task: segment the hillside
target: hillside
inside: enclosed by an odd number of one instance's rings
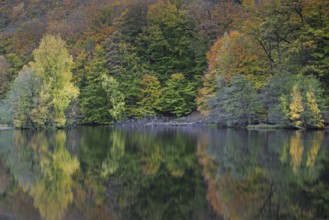
[[[185,116],[197,110],[210,117],[213,122],[228,126],[238,126],[259,123],[279,124],[287,127],[306,128],[322,128],[324,124],[324,114],[327,110],[329,89],[329,3],[325,0],[284,1],[260,0],[203,0],[64,0],[60,1],[40,0],[11,1],[5,0],[0,3],[0,113],[0,122],[26,128],[35,127],[62,127],[72,123],[87,123],[98,124],[111,123],[125,119],[149,116]]]

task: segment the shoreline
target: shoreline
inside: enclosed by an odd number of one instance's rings
[[[11,130],[15,128],[11,127],[0,126],[0,130]]]
[[[158,118],[153,118],[130,119],[116,123],[110,126],[119,127],[197,127],[220,128],[231,128],[236,129],[259,130],[328,130],[329,126],[328,125],[321,129],[311,128],[305,128],[299,129],[294,127],[290,127],[284,126],[277,124],[268,124],[264,123],[254,124],[242,126],[223,126],[216,122],[210,120],[206,118],[194,120],[188,117],[184,118],[177,118],[173,119],[163,118]]]
[[[197,117],[199,118],[189,117],[177,118],[165,117],[161,118],[157,117],[147,117],[138,119],[137,118],[129,119],[115,123],[111,124],[92,124],[78,123],[73,126],[69,126],[62,128],[56,128],[59,129],[63,129],[82,126],[88,126],[95,127],[100,126],[123,127],[196,127],[219,128],[246,129],[247,130],[325,130],[329,130],[329,126],[327,125],[323,128],[319,129],[313,128],[305,128],[299,129],[294,127],[290,127],[284,126],[277,124],[269,124],[263,123],[255,124],[240,126],[225,126],[221,125],[217,122],[213,121],[208,118],[203,117],[203,118]],[[12,127],[5,125],[0,125],[0,131],[7,130],[20,129],[18,128]],[[48,127],[43,129],[49,129]],[[34,129],[33,127],[29,129]]]

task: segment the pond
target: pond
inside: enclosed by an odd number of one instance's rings
[[[192,127],[152,127],[116,128],[115,127],[80,127],[64,130],[8,130],[0,131],[0,219],[66,220],[138,219],[215,219],[329,219],[329,131],[289,131],[285,130],[259,131]]]

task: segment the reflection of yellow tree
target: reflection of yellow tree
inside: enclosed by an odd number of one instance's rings
[[[291,137],[290,142],[290,148],[291,164],[293,168],[294,172],[295,172],[299,169],[300,165],[301,165],[304,148],[301,138],[301,133],[300,131],[296,131],[296,134]]]
[[[73,199],[73,194],[71,190],[72,186],[72,174],[78,169],[79,165],[77,158],[72,158],[70,154],[65,147],[66,135],[64,131],[57,131],[52,144],[53,144],[54,151],[50,152],[48,148],[49,145],[44,145],[37,150],[42,150],[44,154],[40,157],[41,177],[34,186],[33,185],[29,191],[30,195],[34,198],[34,206],[39,209],[41,216],[47,220],[60,219],[64,215],[65,211],[69,204]],[[48,149],[48,153],[44,151]]]
[[[318,131],[320,132],[317,132],[314,139],[311,147],[309,151],[308,151],[306,164],[308,168],[313,168],[317,157],[318,156],[318,152],[320,148],[321,144],[322,141],[324,137],[324,133],[322,131]]]

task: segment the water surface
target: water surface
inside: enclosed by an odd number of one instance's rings
[[[40,219],[53,220],[62,219],[66,220],[77,219],[163,219],[329,219],[329,160],[328,146],[329,136],[327,131],[256,131],[225,129],[195,128],[124,128],[98,127],[79,127],[75,129],[51,131],[10,130],[0,131],[0,219]]]

